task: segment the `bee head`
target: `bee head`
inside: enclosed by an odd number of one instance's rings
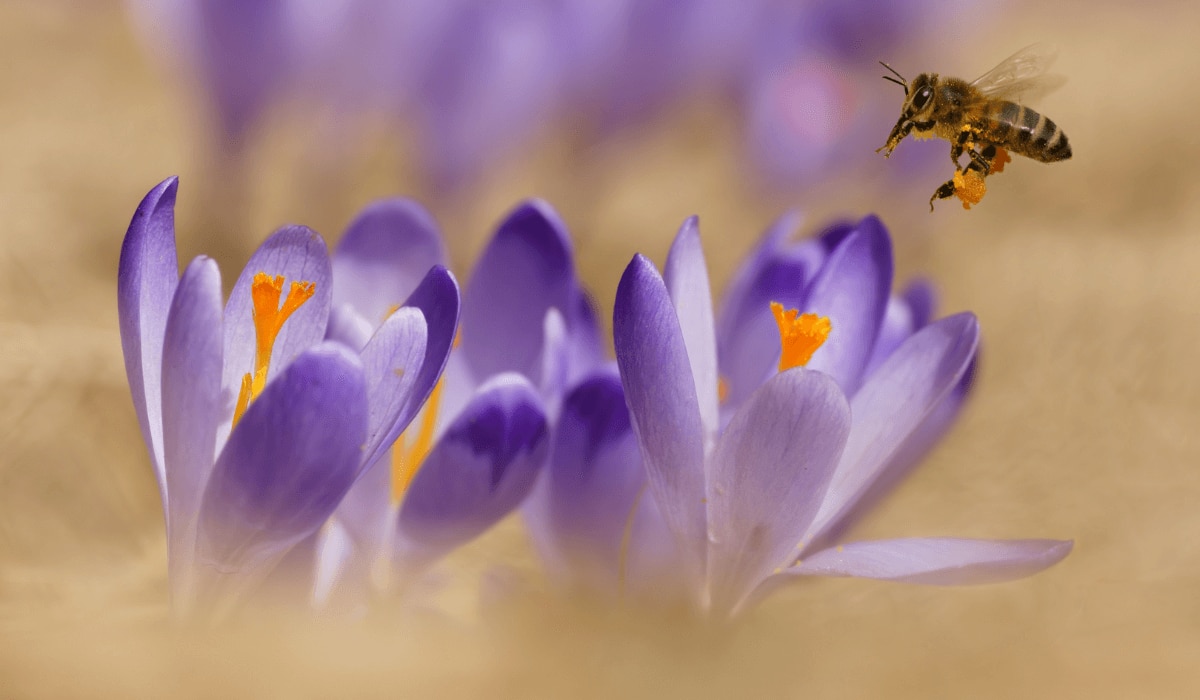
[[[916,122],[928,122],[934,106],[934,97],[937,79],[937,74],[923,73],[915,78],[905,91],[907,97],[903,109],[903,118]]]

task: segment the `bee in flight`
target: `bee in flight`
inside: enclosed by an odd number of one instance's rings
[[[988,174],[1000,172],[1010,159],[1007,150],[1046,163],[1069,159],[1073,153],[1063,129],[1047,117],[1021,104],[1020,100],[1045,94],[1061,85],[1066,79],[1044,73],[1055,57],[1055,51],[1044,45],[1035,44],[1020,50],[973,82],[923,72],[910,83],[886,63],[879,62],[896,77],[885,75],[883,79],[900,84],[906,96],[900,117],[881,150],[886,158],[911,131],[918,138],[939,137],[951,142],[950,156],[955,165],[954,177],[939,187],[929,201],[932,212],[934,200],[958,196],[966,209],[981,200],[986,190],[984,179]],[[959,159],[965,153],[970,157],[965,166],[960,166]]]

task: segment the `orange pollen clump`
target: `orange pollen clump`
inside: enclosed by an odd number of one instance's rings
[[[271,276],[263,272],[257,272],[251,284],[252,314],[256,337],[256,348],[253,372],[244,375],[235,408],[233,421],[235,425],[251,402],[260,395],[266,383],[274,344],[281,329],[290,316],[312,297],[315,292],[315,284],[311,282],[292,282],[287,295],[280,307],[284,279],[282,275]]]
[[[968,170],[965,175],[961,172],[956,171],[953,178],[955,189],[954,193],[963,203],[963,208],[969,210],[971,205],[980,203],[986,191],[986,187],[983,176],[972,170]]]
[[[993,174],[1003,172],[1005,164],[1011,162],[1012,158],[1004,148],[996,147],[996,154],[990,166],[990,173]]]
[[[719,376],[717,386],[717,396],[719,404],[725,404],[728,399],[730,389],[728,380],[724,376]]]
[[[415,475],[432,448],[437,421],[437,417],[444,380],[440,378],[431,393],[421,413],[419,427],[411,449],[406,449],[406,439],[412,427],[405,430],[395,442],[392,449],[392,488],[391,497],[392,503],[398,505],[402,499]]]
[[[782,353],[779,363],[779,372],[807,364],[817,349],[821,347],[827,339],[832,329],[831,319],[812,313],[799,314],[797,309],[785,310],[782,304],[772,301],[770,306],[780,331]]]

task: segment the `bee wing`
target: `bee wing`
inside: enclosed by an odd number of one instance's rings
[[[1065,83],[1065,76],[1045,73],[1057,57],[1057,48],[1046,44],[1034,44],[1019,50],[992,69],[972,82],[972,86],[987,97],[999,99],[1016,99],[1022,97],[1030,98],[1047,94]]]

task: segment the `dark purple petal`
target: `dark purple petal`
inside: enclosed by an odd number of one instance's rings
[[[408,425],[408,421],[400,422],[407,414],[404,409],[412,403],[413,393],[426,353],[426,325],[421,310],[410,307],[404,307],[395,312],[381,325],[361,352],[368,397],[368,431],[363,453],[363,470],[375,463],[391,446]]]
[[[200,597],[221,609],[232,604],[265,576],[290,548],[317,530],[335,510],[356,477],[366,434],[367,412],[366,385],[359,357],[338,343],[323,343],[299,355],[253,402],[231,434],[216,463],[204,495],[199,516],[197,557]]]
[[[882,324],[873,350],[864,374],[864,381],[869,378],[880,365],[917,329],[909,305],[899,297],[891,297],[888,302]]]
[[[606,363],[605,348],[594,302],[584,290],[576,288],[574,295],[575,300],[571,307],[564,310],[565,328],[568,332],[567,344],[569,353],[567,368],[568,384],[574,384],[601,367]]]
[[[315,284],[315,293],[284,324],[275,342],[271,359],[269,381],[299,354],[322,340],[325,335],[331,302],[331,270],[324,240],[314,231],[304,226],[287,226],[271,235],[251,257],[234,286],[226,306],[224,351],[225,363],[222,383],[228,397],[230,411],[238,393],[243,375],[254,372],[256,333],[253,321],[251,287],[254,276],[261,271],[271,276],[281,275],[285,278],[281,302],[293,282],[311,282]]]
[[[851,423],[850,406],[834,381],[822,373],[798,368],[777,374],[749,398],[732,419],[712,454],[709,494],[708,564],[712,610],[722,612],[731,610],[760,581],[788,560],[818,510],[849,433]]]
[[[367,206],[349,226],[331,256],[333,275],[333,305],[350,304],[375,327],[408,298],[434,265],[445,265],[447,258],[443,242],[435,221],[423,207],[408,199],[395,198],[377,201]]]
[[[821,547],[826,540],[827,531],[836,528],[843,518],[853,517],[860,501],[892,461],[906,441],[922,424],[939,403],[959,384],[975,353],[978,342],[978,324],[973,314],[963,313],[940,320],[919,331],[897,349],[853,398],[851,404],[854,420],[848,443],[819,514],[805,539],[809,547]]]
[[[453,348],[459,321],[460,302],[459,287],[452,273],[440,266],[434,266],[403,305],[421,311],[425,319],[427,330],[425,358],[421,365],[410,399],[395,420],[398,425],[408,425],[426,401],[443,373]]]
[[[163,341],[168,312],[179,278],[174,232],[174,209],[178,180],[173,176],[159,184],[144,197],[133,216],[122,245],[118,271],[118,314],[126,371],[140,427],[150,455],[165,511],[167,507],[167,488],[164,470],[162,436],[161,374]]]
[[[194,550],[196,520],[204,489],[215,460],[216,435],[224,410],[220,384],[222,367],[222,294],[220,274],[215,261],[199,256],[185,270],[173,300],[164,335],[162,370],[162,412],[165,471],[168,493],[168,550],[170,577],[176,599],[186,594],[177,586],[182,586],[190,568]]]
[[[859,387],[883,320],[892,284],[893,266],[891,242],[886,230],[876,217],[867,217],[860,222],[854,233],[846,237],[833,251],[813,281],[803,311],[830,317],[833,329],[827,342],[816,352],[808,366],[832,376],[847,396],[853,396]]]
[[[690,365],[707,444],[711,444],[719,427],[717,362],[712,300],[707,269],[699,234],[697,217],[692,216],[682,225],[670,249],[664,269],[663,277],[679,321]]]
[[[554,435],[551,456],[545,476],[548,506],[547,536],[559,560],[565,562],[571,576],[577,583],[614,593],[618,590],[622,541],[634,506],[645,482],[637,440],[633,433],[619,377],[602,374],[585,380],[567,395]]]
[[[542,350],[544,317],[548,309],[573,310],[577,301],[571,247],[563,223],[547,204],[534,200],[521,205],[506,218],[476,265],[463,298],[461,351],[477,381],[505,371],[516,371],[537,381],[538,362]]]
[[[930,281],[923,279],[917,279],[910,282],[901,294],[901,297],[909,307],[913,320],[914,328],[919,329],[930,323],[934,318],[938,304],[937,288]]]
[[[509,373],[497,377],[480,388],[473,399],[442,435],[416,474],[401,505],[397,521],[400,555],[414,565],[425,564],[481,534],[517,507],[529,493],[547,454],[548,428],[541,401],[533,387],[520,375]]]
[[[664,518],[674,533],[687,557],[691,575],[698,578],[704,569],[706,550],[706,505],[704,435],[695,387],[680,325],[665,285],[652,263],[638,254],[625,270],[617,290],[614,311],[614,344],[622,382],[634,429],[639,441],[651,490]]]
[[[786,573],[800,575],[850,576],[933,585],[969,585],[1004,582],[1033,575],[1057,563],[1066,557],[1073,547],[1073,542],[1043,539],[1021,540],[978,540],[951,538],[916,538],[891,540],[856,542],[814,553]]]

